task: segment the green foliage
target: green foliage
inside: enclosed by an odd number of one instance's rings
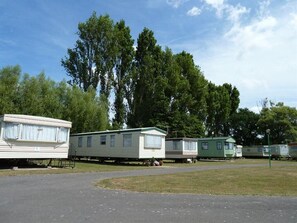
[[[204,126],[203,122],[206,115],[206,104],[205,97],[207,93],[207,82],[199,68],[200,67],[195,66],[192,55],[185,52],[175,55],[174,58],[176,73],[174,77],[176,79],[172,82],[176,85],[170,85],[172,88],[171,92],[170,117],[170,128],[169,135],[175,136],[186,137],[198,137],[204,135]]]
[[[68,92],[66,100],[65,113],[64,112],[65,119],[73,121],[72,130],[73,133],[104,130],[108,127],[108,122],[106,105],[106,101],[102,98],[98,98],[96,95],[95,90],[91,88],[86,92],[81,91],[78,87],[74,86],[68,89]]]
[[[98,83],[100,83],[100,96],[104,95],[108,102],[111,89],[114,93],[114,101],[113,105],[114,117],[112,121],[112,129],[122,128],[125,123],[130,127],[156,126],[169,131],[169,136],[174,135],[192,137],[204,136],[206,130],[218,134],[229,134],[230,124],[228,120],[231,115],[236,112],[239,104],[239,91],[229,83],[219,87],[207,82],[199,67],[195,65],[192,55],[184,51],[175,55],[168,47],[164,50],[158,45],[153,32],[146,28],[138,35],[136,52],[133,47],[134,40],[131,38],[130,31],[123,20],[114,24],[108,15],[97,17],[95,12],[87,21],[78,25],[78,39],[74,49],[68,49],[68,56],[62,60],[62,64],[71,78],[70,83],[77,86],[86,92],[91,85],[96,91]]]
[[[32,77],[26,74],[21,77],[19,65],[14,67],[6,67],[0,70],[0,92],[2,96],[1,99],[1,114],[10,113],[19,113],[29,115],[33,115],[49,117],[62,119],[72,121],[72,132],[82,132],[104,130],[108,127],[108,111],[106,98],[102,97],[97,97],[95,90],[91,88],[86,92],[84,92],[76,86],[70,87],[64,81],[59,83],[58,84],[48,78],[46,78],[44,73]]]
[[[230,130],[231,134],[236,141],[236,143],[242,145],[247,146],[256,145],[260,143],[258,139],[258,135],[259,133],[257,123],[260,117],[260,115],[255,113],[251,111],[246,108],[242,109],[240,108],[237,112],[232,114],[230,118]]]
[[[134,83],[133,90],[131,93],[132,98],[128,116],[127,124],[132,127],[138,127],[149,126],[154,124],[154,113],[158,111],[158,106],[154,106],[155,99],[160,96],[157,90],[163,87],[159,86],[164,84],[163,80],[161,73],[161,64],[162,52],[160,46],[156,45],[156,40],[152,31],[145,28],[139,36],[137,43],[137,48],[135,56],[134,71],[132,78],[132,80]]]
[[[122,20],[115,25],[115,38],[116,50],[115,69],[115,73],[113,81],[113,85],[115,94],[115,98],[114,107],[115,115],[113,121],[113,125],[112,123],[114,129],[119,129],[123,127],[126,117],[126,111],[124,101],[125,92],[127,92],[126,84],[129,79],[129,74],[132,69],[132,61],[134,57],[133,40],[131,37],[129,27],[126,26],[124,21]]]
[[[73,79],[68,82],[72,85],[77,85],[86,92],[90,86],[97,90],[98,83],[100,82],[100,93],[108,97],[110,93],[111,87],[112,72],[115,62],[115,55],[116,51],[114,42],[114,26],[113,22],[108,15],[97,17],[95,11],[90,18],[84,23],[78,23],[78,36],[79,38],[76,42],[76,46],[72,49],[67,49],[68,57],[65,57],[61,62],[67,73]]]
[[[20,83],[19,90],[19,108],[22,113],[30,115],[37,115],[49,117],[54,117],[59,118],[61,117],[61,113],[59,99],[57,95],[57,91],[55,82],[51,81],[50,79],[46,79],[45,75],[46,74],[42,73],[35,77],[31,77],[27,74],[24,75]]]
[[[271,143],[284,143],[293,141],[297,141],[297,108],[285,106],[283,103],[278,103],[274,106],[269,107],[264,107],[261,112],[259,122],[258,120],[259,131],[262,135],[266,135],[266,130],[270,128],[270,137]],[[263,144],[267,142],[267,138],[265,136]]]
[[[18,86],[19,80],[21,73],[21,68],[18,66],[7,66],[9,67],[5,67],[0,70],[0,114],[9,113],[17,113],[19,112],[17,108],[18,90]]]
[[[226,88],[222,86],[215,86],[214,84],[210,83],[209,84],[208,88],[207,105],[207,114],[206,123],[208,134],[208,136],[213,135],[217,136],[225,134],[223,132],[224,126],[230,115],[231,107],[230,102],[230,98],[228,92]]]

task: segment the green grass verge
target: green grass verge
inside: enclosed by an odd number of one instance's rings
[[[297,165],[295,166],[276,166],[272,168],[264,167],[241,168],[200,171],[167,175],[155,176],[132,177],[122,178],[108,179],[98,182],[96,185],[101,187],[113,189],[119,189],[143,192],[166,193],[187,193],[196,194],[219,195],[254,195],[277,196],[297,196]]]
[[[95,172],[100,172],[119,171],[123,171],[139,169],[148,168],[148,167],[140,165],[140,163],[132,163],[120,165],[112,164],[114,163],[109,162],[105,164],[101,164],[97,162],[91,161],[77,161],[75,164],[75,168],[53,168],[49,169],[43,166],[38,166],[30,168],[18,168],[18,170],[7,169],[7,168],[0,169],[0,177],[3,176],[29,175],[34,174],[53,174],[74,173]]]

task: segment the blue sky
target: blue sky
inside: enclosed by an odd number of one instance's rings
[[[77,26],[79,22],[85,22],[95,10],[97,15],[108,14],[116,22],[123,19],[130,28],[132,36],[135,41],[145,26],[154,32],[159,45],[171,48],[175,54],[184,50],[192,54],[196,63],[204,73],[206,79],[216,84],[230,83],[238,88],[241,94],[241,100],[240,107],[246,107],[254,111],[258,111],[262,100],[267,97],[274,102],[284,102],[287,106],[297,107],[297,0],[150,0],[74,0],[0,0],[0,67],[19,64],[23,72],[32,75],[36,75],[43,71],[47,76],[56,81],[69,79],[61,65],[61,59],[66,56],[67,48],[73,48],[77,37]]]

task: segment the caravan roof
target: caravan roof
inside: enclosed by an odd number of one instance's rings
[[[17,114],[5,114],[1,116],[0,115],[0,120],[2,120],[5,122],[9,122],[27,124],[44,125],[51,126],[55,126],[60,127],[71,128],[72,123],[64,120],[51,118],[38,116],[25,115]]]
[[[155,130],[165,135],[166,135],[166,131],[163,130],[156,127],[146,127],[142,128],[138,128],[128,129],[112,130],[98,131],[93,132],[79,133],[72,134],[71,136],[88,135],[104,134],[111,133],[119,133],[136,132],[144,132],[148,131]]]

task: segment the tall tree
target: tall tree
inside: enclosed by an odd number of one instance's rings
[[[132,63],[134,56],[134,49],[133,47],[134,41],[131,36],[129,27],[126,26],[124,21],[122,19],[120,22],[116,23],[115,28],[115,42],[116,48],[115,67],[115,71],[113,83],[114,91],[115,95],[114,108],[115,113],[113,121],[113,128],[117,129],[122,128],[126,118],[126,112],[124,100],[125,96],[125,89],[129,80],[129,75],[132,69]]]
[[[71,130],[73,133],[105,130],[108,126],[107,109],[106,100],[100,97],[96,96],[96,93],[94,89],[90,89],[86,92],[81,91],[78,87],[74,86],[68,89],[68,97],[66,100],[66,109],[64,113],[66,119],[70,120],[74,123]]]
[[[222,126],[222,130],[221,131],[223,135],[228,136],[232,134],[231,130],[232,130],[231,118],[233,114],[236,114],[239,106],[240,100],[239,96],[240,94],[238,90],[234,85],[234,88],[231,84],[225,83],[221,86],[223,87],[227,90],[229,98],[230,105],[230,109],[229,118],[226,119]]]
[[[90,18],[84,23],[78,23],[78,38],[75,48],[67,50],[67,55],[61,62],[67,73],[72,79],[68,82],[72,85],[77,85],[86,92],[90,86],[97,90],[98,83],[100,82],[100,93],[105,95],[108,99],[111,88],[111,79],[115,62],[114,25],[113,20],[107,15],[97,17],[95,11]]]
[[[171,130],[173,133],[172,135],[178,136],[197,137],[204,135],[204,130],[203,121],[205,117],[206,109],[206,103],[205,98],[207,91],[207,82],[199,68],[194,64],[193,56],[183,51],[182,53],[175,55],[175,60],[177,67],[177,76],[178,74],[175,90],[170,101],[171,101],[171,119],[170,123],[172,123]]]
[[[206,129],[208,133],[208,136],[214,135],[215,136],[219,136],[224,135],[224,125],[229,118],[231,109],[230,96],[227,89],[225,87],[221,86],[217,86],[211,83],[210,82],[208,86],[207,107],[207,115],[208,113],[206,120]]]
[[[48,97],[42,93],[43,84],[42,82],[44,78],[45,78],[43,73],[37,76],[32,76],[32,78],[29,74],[25,74],[20,84],[19,92],[22,97],[21,98],[19,102],[20,109],[24,114],[46,116],[44,107],[45,105],[43,101],[43,97]]]
[[[230,115],[231,115],[236,112],[239,106],[240,100],[239,95],[240,97],[240,94],[237,88],[236,87],[231,85],[232,84],[224,83],[223,86],[228,92],[228,93],[230,100],[230,108],[231,106]]]
[[[10,66],[0,69],[0,114],[11,113],[17,113],[19,112],[18,107],[18,97],[20,96],[18,93],[19,81],[21,74],[21,68],[18,66]]]
[[[293,107],[286,106],[282,103],[278,103],[274,106],[269,107],[271,108],[265,107],[263,108],[260,114],[260,118],[257,124],[258,124],[260,130],[259,134],[265,135],[268,128],[270,131],[270,137],[271,143],[279,144],[280,143],[284,143],[292,141],[297,141],[297,109]],[[267,144],[267,138],[264,138],[263,144]]]
[[[132,127],[139,127],[151,125],[151,121],[153,117],[154,107],[154,99],[157,81],[161,71],[161,60],[162,54],[161,47],[157,45],[157,42],[152,31],[146,28],[139,35],[137,42],[137,47],[134,66],[133,80],[135,83],[135,87],[133,88],[132,99],[129,111],[128,118],[128,125]]]
[[[233,113],[230,117],[230,134],[236,141],[236,143],[245,146],[250,146],[259,144],[259,140],[258,136],[259,134],[259,130],[257,124],[259,120],[260,116],[260,115],[253,112],[246,108],[242,109],[241,107],[237,112]]]

